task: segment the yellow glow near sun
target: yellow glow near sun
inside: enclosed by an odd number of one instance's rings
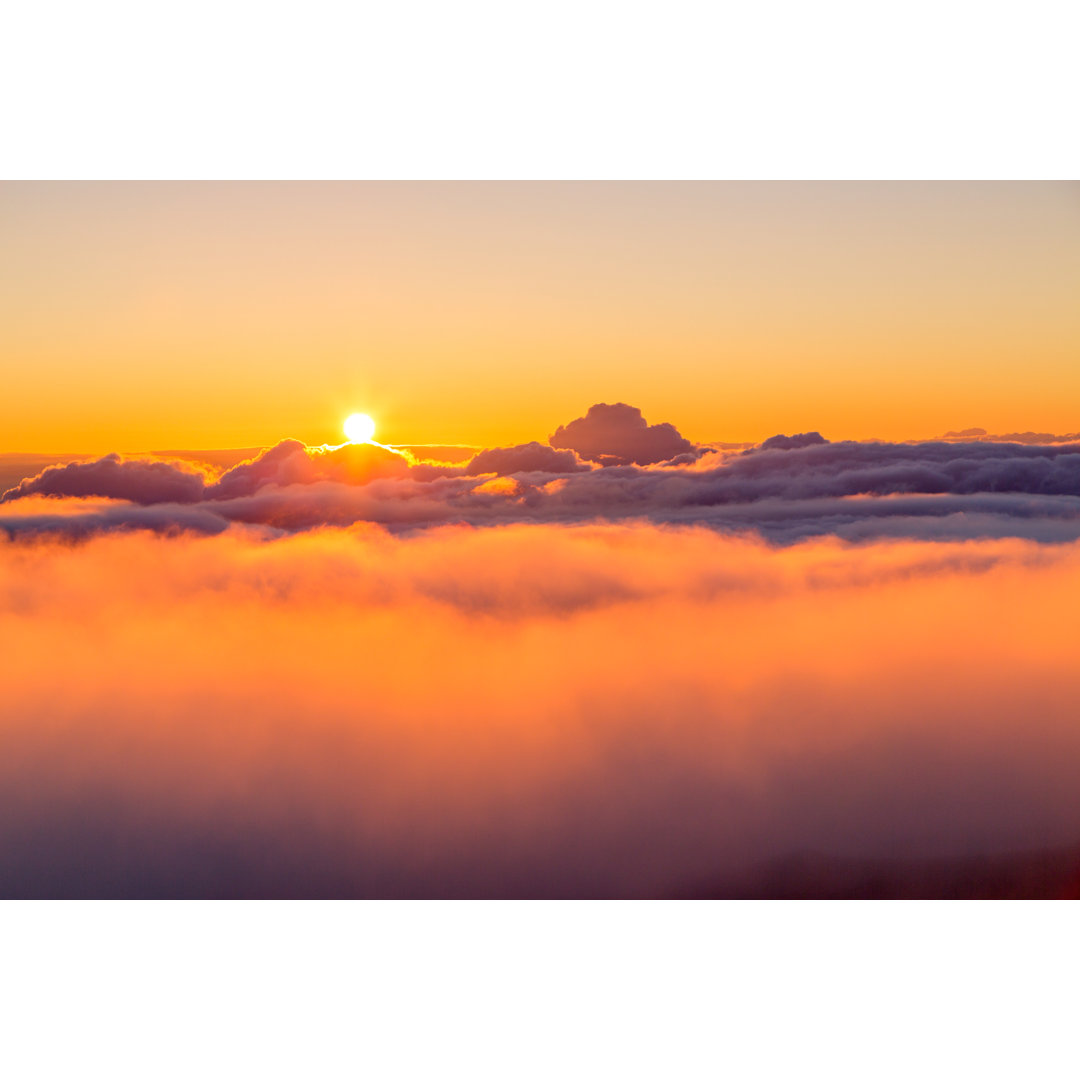
[[[366,414],[357,413],[349,416],[344,422],[344,432],[349,441],[353,443],[367,443],[372,441],[375,430],[375,423],[371,417]]]

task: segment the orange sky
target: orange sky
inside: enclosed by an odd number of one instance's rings
[[[206,183],[7,183],[0,186],[0,451],[80,452],[259,445],[292,436],[314,443],[339,440],[341,419],[354,410],[375,416],[382,441],[505,444],[545,438],[594,402],[623,400],[641,407],[649,421],[671,421],[693,440],[753,440],[813,428],[832,438],[923,438],[956,429],[1080,431],[1080,186],[1060,183],[792,184],[650,183]]]

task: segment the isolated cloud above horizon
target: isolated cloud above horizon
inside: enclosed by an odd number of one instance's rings
[[[457,466],[419,460],[413,453],[371,443],[316,448],[288,439],[221,473],[193,462],[106,456],[95,461],[50,466],[5,492],[0,500],[0,530],[13,537],[57,533],[75,537],[124,528],[217,533],[236,522],[268,528],[274,534],[367,521],[398,531],[452,523],[483,525],[517,522],[578,522],[640,518],[659,523],[701,523],[721,531],[754,530],[779,543],[829,533],[852,540],[905,535],[915,537],[1022,536],[1045,541],[1071,540],[1080,534],[1080,444],[1030,445],[981,440],[898,443],[829,442],[817,432],[775,436],[742,453],[692,445],[670,425],[647,425],[638,410],[622,405],[592,407],[585,416],[558,431],[578,449],[535,442],[482,450]],[[657,459],[647,464],[614,464],[632,456]]]
[[[549,440],[553,447],[574,450],[581,458],[604,465],[647,465],[670,460],[681,455],[694,453],[697,448],[670,423],[648,424],[639,409],[622,403],[610,404],[600,403],[590,407],[585,416],[559,427]]]
[[[757,449],[765,450],[774,449],[800,449],[806,446],[825,444],[829,441],[816,432],[809,432],[790,436],[779,434],[771,437],[763,441]]]

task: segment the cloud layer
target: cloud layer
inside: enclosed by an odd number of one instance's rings
[[[220,474],[194,462],[128,459],[112,454],[100,460],[49,467],[5,492],[0,507],[0,530],[13,537],[56,533],[76,537],[121,528],[217,533],[236,522],[262,526],[273,534],[367,521],[400,531],[441,525],[646,520],[656,523],[698,523],[723,531],[755,531],[781,544],[825,533],[856,541],[877,537],[948,538],[1015,536],[1053,542],[1080,538],[1080,444],[1030,445],[983,441],[904,443],[827,442],[817,432],[776,436],[743,453],[692,446],[668,425],[647,425],[637,410],[621,406],[594,406],[585,417],[558,430],[552,441],[574,441],[576,449],[533,443],[483,450],[457,465],[421,461],[410,452],[374,445],[313,448],[289,439]],[[672,455],[650,464],[611,464],[632,457],[650,460],[659,454]]]
[[[315,448],[288,439],[234,466],[116,456],[45,468],[6,491],[0,505],[0,633],[5,644],[4,692],[0,697],[0,896],[555,896],[800,895],[862,873],[898,895],[943,894],[941,859],[970,894],[1006,866],[1039,866],[1044,848],[1064,851],[1051,892],[1072,876],[1080,830],[1080,731],[1073,720],[1080,684],[1069,627],[1080,598],[1080,446],[946,440],[907,444],[828,442],[816,432],[776,436],[753,448],[701,446],[623,406],[595,406],[544,443],[436,454],[372,445]]]
[[[233,525],[217,538],[105,535],[83,544],[0,542],[0,632],[5,642],[4,694],[0,698],[0,894],[8,896],[668,896],[733,886],[758,864],[809,851],[839,859],[954,858],[1069,845],[1080,839],[1080,731],[1074,721],[1080,681],[1069,627],[1080,599],[1080,547],[1008,540],[955,543],[882,542],[854,548],[829,539],[779,548],[707,529],[608,524],[583,526],[442,527],[398,537],[372,526],[318,530],[266,542],[264,532]]]

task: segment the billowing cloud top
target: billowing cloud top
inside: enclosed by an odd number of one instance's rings
[[[797,449],[807,446],[824,444],[828,441],[817,432],[808,432],[790,436],[779,434],[768,438],[761,444],[760,449],[766,450],[771,449]]]
[[[503,475],[527,472],[564,473],[587,471],[589,467],[581,463],[573,450],[559,450],[536,441],[511,447],[487,449],[476,454],[466,467],[466,474],[471,476],[492,473]]]
[[[349,444],[332,448],[312,448],[296,440],[286,440],[235,466],[214,480],[210,473],[186,462],[121,458],[116,452],[94,461],[51,466],[4,493],[0,501],[6,502],[32,495],[61,496],[89,496],[124,499],[137,504],[184,503],[227,499],[250,495],[267,486],[287,486],[329,480],[347,484],[360,484],[379,478],[408,476],[412,461],[410,456],[376,444]],[[420,470],[429,474],[429,466]]]
[[[22,480],[17,486],[5,492],[0,500],[6,502],[32,495],[80,497],[89,496],[123,499],[142,505],[165,502],[190,503],[199,501],[206,496],[206,473],[183,463],[152,460],[123,460],[119,454],[113,453],[95,461],[72,463],[47,467],[36,476]]]
[[[262,527],[274,534],[368,521],[398,532],[438,525],[645,519],[658,523],[703,524],[720,531],[754,530],[779,543],[827,533],[855,541],[881,536],[936,537],[1021,536],[1046,542],[1080,537],[1080,444],[1031,445],[990,441],[898,443],[829,442],[816,432],[775,436],[746,452],[693,445],[668,424],[648,425],[637,408],[596,404],[582,417],[558,429],[550,446],[535,442],[483,450],[457,464],[422,461],[408,451],[372,444],[316,448],[288,439],[221,473],[195,462],[130,459],[112,453],[98,460],[50,466],[4,493],[0,529],[12,536],[55,532],[75,537],[125,527],[217,533],[236,523]]]
[[[586,415],[558,428],[549,441],[553,447],[573,450],[582,458],[605,465],[647,465],[669,460],[679,455],[693,452],[695,447],[669,423],[648,425],[639,409],[622,403],[611,405],[602,403],[591,406]]]

